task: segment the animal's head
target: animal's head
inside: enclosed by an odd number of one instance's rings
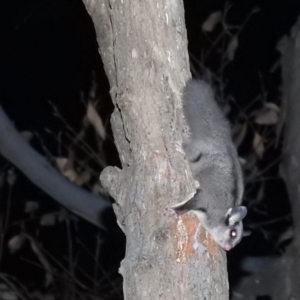
[[[243,232],[243,226],[242,219],[246,216],[247,212],[247,208],[243,206],[236,206],[229,209],[225,215],[225,217],[222,222],[222,223],[215,227],[210,229],[209,231],[213,238],[224,250],[229,251],[239,243],[244,235],[248,235]]]

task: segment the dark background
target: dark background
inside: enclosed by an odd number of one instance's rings
[[[58,0],[44,1],[30,0],[22,1],[10,0],[0,5],[0,103],[20,131],[27,130],[40,134],[43,144],[37,138],[33,142],[33,146],[44,154],[43,146],[53,155],[57,155],[57,142],[44,130],[49,128],[55,136],[64,128],[64,124],[53,115],[53,109],[49,103],[53,103],[76,132],[80,130],[85,112],[85,107],[81,100],[81,93],[88,95],[93,77],[97,83],[96,95],[99,100],[99,113],[104,120],[108,120],[113,107],[108,96],[109,87],[97,48],[95,33],[92,22],[80,0]],[[292,26],[296,21],[300,10],[300,1],[296,0],[264,1],[241,0],[230,2],[231,7],[226,18],[230,24],[240,26],[255,7],[260,10],[251,16],[239,35],[239,46],[234,59],[224,72],[227,82],[225,92],[233,96],[240,107],[244,107],[260,93],[263,85],[266,92],[266,100],[280,105],[280,88],[281,82],[280,67],[271,73],[272,67],[277,63],[280,57],[276,47],[281,37],[289,33]],[[245,224],[254,232],[229,254],[229,274],[240,258],[245,256],[278,254],[285,249],[274,247],[278,238],[292,223],[288,218],[264,227],[254,225],[262,222],[269,221],[288,215],[290,210],[284,184],[278,175],[278,163],[269,168],[267,175],[273,178],[265,184],[264,201],[250,210]],[[201,1],[197,0],[186,0],[185,5],[190,57],[194,75],[201,76],[204,68],[199,64],[204,51],[210,48],[211,42],[222,29],[218,26],[214,33],[204,34],[201,29],[202,24],[209,14],[218,10],[224,11],[227,2],[214,0]],[[2,272],[13,274],[30,289],[39,288],[42,271],[25,262],[21,262],[15,257],[30,256],[35,259],[28,246],[21,253],[12,255],[6,250],[0,265]],[[18,183],[14,191],[11,221],[23,219],[24,208],[23,202],[29,199],[37,199],[42,202],[41,211],[46,212],[58,209],[55,203],[26,180],[22,175],[18,173]],[[115,270],[110,274],[114,280],[119,280],[116,271],[124,252],[124,237],[116,227],[110,234],[101,233],[104,242],[100,261],[107,270]],[[65,235],[59,226],[44,230],[39,237],[44,246],[58,256],[62,256],[66,248]],[[95,240],[98,230],[84,221],[80,221],[76,234],[90,248],[95,247]],[[270,149],[259,163],[259,168],[265,168],[280,156],[280,147]],[[212,71],[218,70],[220,63],[220,53],[216,51],[209,54],[204,66]],[[118,165],[118,160],[111,145],[105,145],[107,164]],[[251,133],[239,149],[241,156],[251,151]],[[247,205],[256,197],[258,186],[254,184],[249,184]],[[94,262],[83,255],[79,262],[88,268]],[[7,240],[21,229],[13,224],[9,229]],[[25,226],[33,233],[37,224],[33,222]],[[2,161],[2,170],[9,169],[7,163]],[[234,109],[229,118],[234,119],[237,113]],[[7,195],[8,187],[2,189],[2,194]],[[263,209],[267,214],[257,213]],[[28,269],[33,271],[28,277]]]

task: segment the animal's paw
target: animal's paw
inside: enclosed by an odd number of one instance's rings
[[[184,206],[188,201],[194,197],[195,193],[196,192],[193,192],[189,194],[184,198],[184,200],[168,208],[168,209],[172,211],[176,214],[181,214]]]
[[[191,193],[186,196],[182,202],[181,202],[177,205],[175,206],[180,206],[184,204],[194,197],[197,191],[195,191]]]
[[[171,208],[173,207],[167,207],[169,208],[165,208],[165,212],[164,215],[168,217],[173,217],[178,218],[178,214],[175,209]]]

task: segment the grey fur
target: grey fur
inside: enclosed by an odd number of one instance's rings
[[[194,179],[200,183],[200,187],[192,198],[184,201],[172,207],[173,210],[181,214],[191,210],[196,213],[202,224],[220,246],[228,251],[239,243],[243,234],[243,228],[242,219],[246,216],[247,208],[241,205],[244,187],[242,172],[235,146],[232,141],[230,127],[229,123],[225,116],[214,99],[213,92],[209,85],[202,81],[190,80],[185,87],[183,97],[183,109],[188,127],[188,134],[183,143],[182,147],[189,162],[193,175]]]

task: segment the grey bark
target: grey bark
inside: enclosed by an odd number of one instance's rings
[[[52,197],[71,211],[92,223],[105,229],[105,225],[103,219],[104,212],[110,207],[110,202],[103,197],[94,195],[72,183],[64,177],[41,155],[30,146],[14,127],[3,110],[0,105],[0,154],[7,159],[19,169],[36,185]]]
[[[111,94],[115,109],[111,119],[114,136],[122,164],[122,170],[112,167],[107,167],[101,175],[102,182],[116,202],[114,207],[119,223],[126,235],[126,256],[122,263],[120,271],[124,279],[124,295],[127,300],[144,299],[199,299],[222,300],[228,299],[228,286],[225,254],[201,227],[198,220],[190,214],[176,219],[166,213],[166,208],[182,200],[193,189],[190,169],[182,154],[175,151],[175,142],[181,140],[182,117],[181,104],[181,91],[190,74],[188,61],[186,33],[182,0],[117,0],[83,0],[94,23],[101,55],[111,87]]]

